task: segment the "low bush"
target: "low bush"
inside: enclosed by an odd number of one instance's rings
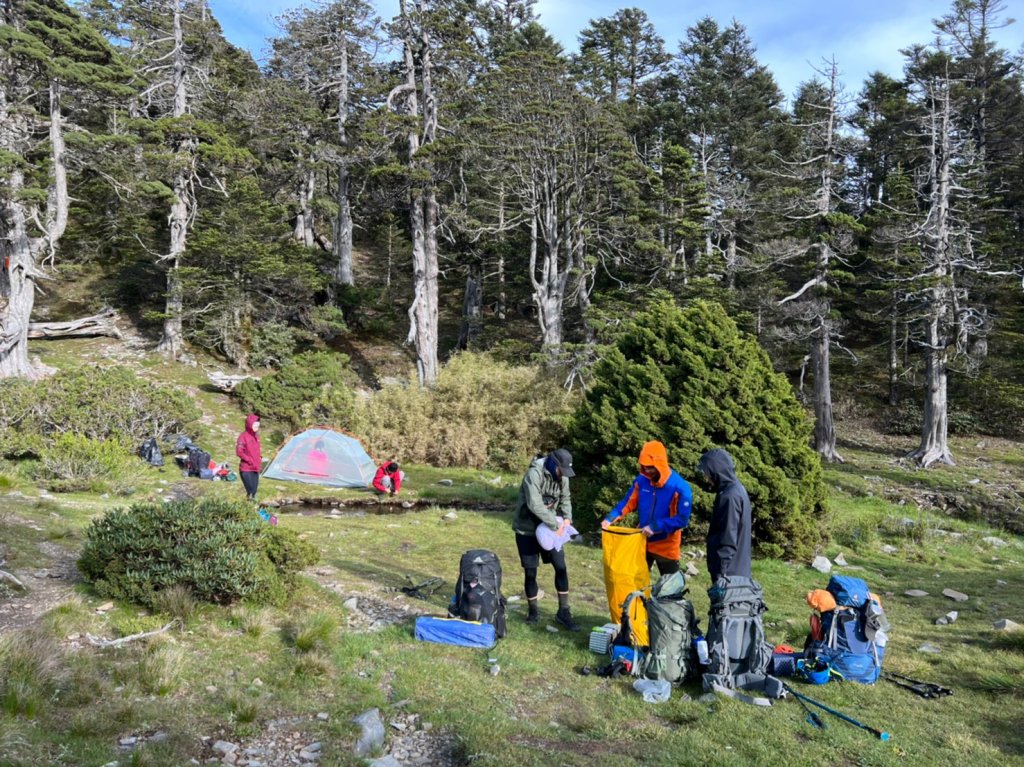
[[[294,537],[294,533],[267,526],[247,504],[212,498],[180,500],[165,504],[143,503],[111,511],[90,523],[78,567],[100,595],[160,609],[160,593],[175,586],[188,588],[196,600],[221,604],[244,600],[256,603],[280,603],[286,595],[293,575],[305,564],[315,562],[318,556],[313,546]]]
[[[41,451],[40,460],[34,471],[34,478],[53,491],[102,490],[109,483],[117,487],[123,486],[130,473],[128,464],[132,459],[131,449],[119,439],[106,440],[94,439],[84,435],[64,432],[59,434]]]
[[[536,451],[556,447],[564,431],[564,424],[579,396],[569,393],[539,367],[510,365],[488,354],[460,353],[440,370],[436,387],[431,390],[418,388],[411,375],[408,383],[387,385],[359,407],[358,428],[373,454],[442,467],[458,466],[516,471],[523,470]]]
[[[259,379],[249,379],[240,383],[235,391],[245,411],[285,421],[295,427],[317,419],[323,423],[346,428],[350,426],[355,400],[350,387],[355,378],[349,368],[349,359],[346,355],[323,352],[306,352],[286,361],[278,372]]]
[[[95,441],[114,440],[134,447],[152,435],[162,440],[175,433],[188,433],[202,415],[185,392],[155,385],[139,377],[126,367],[63,371],[43,382],[11,381],[0,387],[0,455],[11,457],[38,456],[59,435],[72,434]]]

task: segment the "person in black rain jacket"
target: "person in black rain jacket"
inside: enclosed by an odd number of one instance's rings
[[[725,449],[717,448],[705,453],[699,460],[697,470],[698,479],[707,491],[715,491],[715,496],[707,539],[707,566],[713,583],[721,576],[740,576],[751,578],[751,504],[747,491],[736,475],[735,466],[732,456]]]

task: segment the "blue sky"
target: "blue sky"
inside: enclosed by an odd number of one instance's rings
[[[928,43],[933,37],[931,19],[946,12],[952,3],[941,0],[724,0],[654,0],[629,2],[557,0],[539,0],[536,8],[542,24],[569,50],[576,50],[579,31],[592,19],[610,16],[619,8],[636,6],[644,9],[673,54],[688,27],[703,16],[712,16],[724,25],[735,19],[745,27],[758,52],[758,59],[772,71],[784,93],[790,97],[801,82],[814,76],[814,67],[821,68],[823,59],[836,58],[849,96],[855,95],[870,71],[880,70],[898,78],[903,68],[899,50],[913,43]],[[250,50],[259,61],[265,56],[266,38],[277,33],[273,18],[304,3],[299,0],[210,0],[210,5],[231,43]],[[1021,18],[1019,22],[993,33],[1001,45],[1011,52],[1018,52],[1024,43],[1024,0],[1006,0],[1007,16]],[[375,4],[382,17],[389,18],[398,12],[398,0],[376,0]]]

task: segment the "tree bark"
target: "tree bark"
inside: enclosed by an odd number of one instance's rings
[[[341,29],[340,34],[338,104],[338,135],[340,154],[338,165],[337,198],[338,214],[335,233],[335,243],[338,259],[336,277],[338,282],[343,285],[354,285],[353,264],[353,225],[350,198],[350,181],[347,127],[349,105],[349,68],[346,32]]]
[[[175,151],[178,168],[174,175],[173,188],[175,197],[169,210],[170,238],[168,255],[167,290],[162,337],[157,347],[158,352],[174,360],[180,359],[184,350],[183,325],[183,292],[179,272],[186,248],[191,201],[189,185],[191,169],[195,148],[193,139],[186,138],[180,141]],[[173,83],[174,89],[172,116],[178,118],[184,117],[188,110],[188,101],[185,54],[181,13],[181,0],[172,0],[174,45]]]
[[[831,330],[828,321],[824,319],[812,339],[812,359],[814,367],[814,386],[813,393],[815,414],[814,447],[824,460],[831,462],[843,462],[843,458],[836,450],[836,434],[834,423],[831,395],[830,362],[830,342]]]

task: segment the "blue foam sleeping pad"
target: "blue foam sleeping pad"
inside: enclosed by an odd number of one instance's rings
[[[415,627],[415,639],[423,641],[458,646],[488,649],[494,646],[496,639],[495,628],[493,624],[424,616],[416,618]]]

